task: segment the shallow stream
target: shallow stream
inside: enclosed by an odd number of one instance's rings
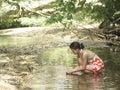
[[[74,56],[68,46],[60,47],[44,48],[37,48],[41,45],[39,45],[35,44],[31,47],[30,43],[34,43],[38,40],[34,39],[32,39],[36,41],[35,42],[31,41],[31,37],[23,37],[19,38],[13,37],[4,36],[0,37],[0,50],[1,48],[0,54],[1,52],[0,61],[0,66],[1,72],[0,70],[0,75],[8,75],[15,76],[19,78],[20,78],[18,83],[16,84],[15,85],[15,80],[19,80],[14,78],[14,80],[9,78],[9,81],[13,81],[13,83],[8,82],[8,83],[17,87],[16,90],[65,90],[119,90],[120,88],[120,66],[120,58],[119,51],[114,51],[116,50],[110,47],[86,47],[86,49],[89,49],[93,51],[101,57],[105,63],[105,69],[103,73],[104,74],[96,75],[86,75],[84,74],[79,76],[75,75],[66,75],[66,70],[75,67],[77,64],[76,56]],[[37,52],[31,53],[35,50],[28,50],[32,48],[32,49],[38,50]],[[25,49],[25,52],[28,48],[27,53],[22,53]],[[21,46],[24,44],[26,45],[23,47],[18,47]],[[0,78],[2,80],[8,80],[7,78],[5,79]],[[14,63],[10,64],[12,59]],[[15,90],[13,89],[4,89],[7,90]],[[7,52],[5,51],[9,51],[12,50],[12,52]],[[15,57],[11,58],[12,54]],[[41,49],[39,53],[38,49]],[[14,51],[14,49],[16,50],[18,51]],[[6,49],[2,48],[5,47]],[[29,43],[29,45],[26,44]],[[19,52],[19,53],[16,52],[20,51]],[[5,62],[3,61],[6,60]]]
[[[119,67],[113,62],[112,63],[112,59],[113,61],[120,58],[119,54],[115,52],[110,51],[110,48],[88,48],[90,49],[97,53],[103,59],[105,63],[105,69],[103,73],[104,74],[96,75],[88,75],[84,74],[79,76],[80,75],[67,75],[65,74],[66,70],[71,68],[75,67],[77,63],[76,58],[74,55],[72,55],[71,51],[69,51],[68,47],[63,47],[59,48],[55,48],[49,49],[45,51],[44,52],[41,57],[40,60],[42,60],[42,64],[41,65],[38,69],[36,73],[34,73],[34,77],[31,83],[32,83],[32,86],[33,90],[119,90],[120,86],[119,87],[120,81],[120,74]]]

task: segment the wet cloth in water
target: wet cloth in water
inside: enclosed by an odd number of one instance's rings
[[[88,57],[87,61],[87,65],[92,65],[92,68],[95,73],[99,73],[101,71],[103,71],[101,70],[105,67],[104,66],[102,59],[100,58],[96,55],[95,54],[93,59],[89,59]]]

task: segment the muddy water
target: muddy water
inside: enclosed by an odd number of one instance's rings
[[[120,58],[119,51],[116,51],[116,49],[108,47],[86,47],[86,49],[90,49],[96,53],[104,60],[105,64],[105,69],[103,73],[104,74],[96,75],[86,75],[84,74],[79,76],[75,75],[66,75],[66,70],[75,67],[77,64],[76,56],[74,56],[68,47],[68,46],[63,47],[59,47],[47,48],[38,48],[43,46],[37,44],[34,42],[38,41],[36,39],[32,39],[29,37],[18,37],[9,37],[3,36],[5,37],[0,37],[0,47],[1,51],[0,60],[0,89],[7,90],[119,90],[120,86],[120,73],[119,69],[120,63]],[[31,48],[32,43],[35,43],[32,47]],[[26,44],[23,47],[22,44]],[[9,86],[7,88],[6,84],[7,85]]]

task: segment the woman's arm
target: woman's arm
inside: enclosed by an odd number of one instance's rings
[[[79,67],[82,63],[82,61],[80,57],[78,57],[78,65]]]
[[[84,71],[86,68],[86,63],[87,55],[85,53],[82,58],[78,58],[78,66],[71,70],[65,73],[69,74],[73,74],[71,73],[79,71]]]

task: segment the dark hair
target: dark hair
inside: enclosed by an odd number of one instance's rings
[[[83,43],[76,42],[72,42],[69,47],[72,49],[84,49],[84,47]]]

